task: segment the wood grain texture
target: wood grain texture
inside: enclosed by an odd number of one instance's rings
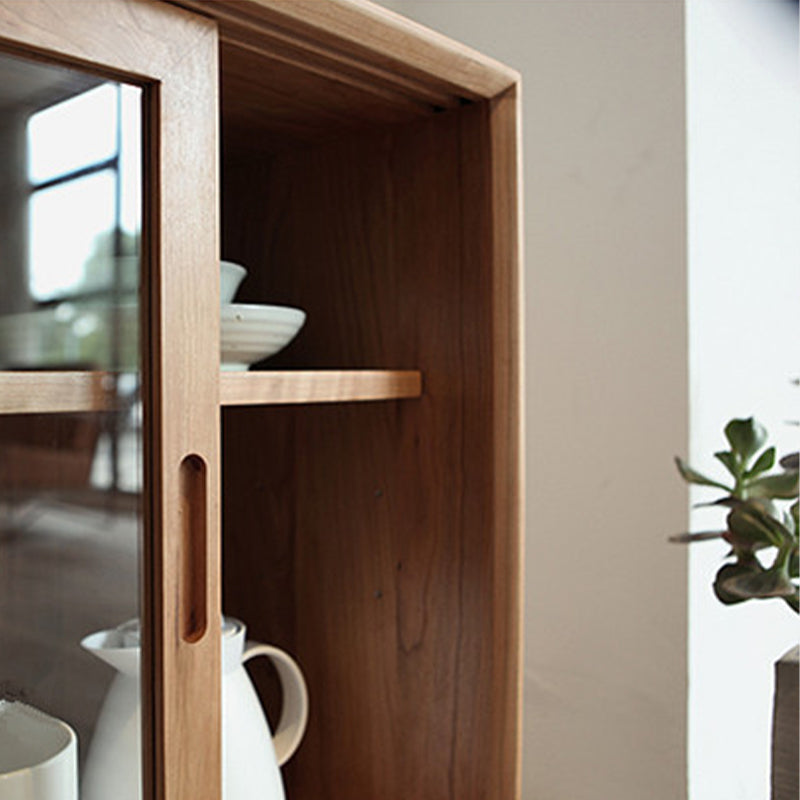
[[[519,87],[515,86],[490,102],[489,150],[492,199],[493,325],[493,368],[495,528],[508,534],[494,538],[495,596],[493,600],[495,651],[507,653],[507,659],[495,674],[492,755],[500,781],[496,787],[497,797],[520,797],[521,788],[522,686],[523,670],[522,617],[524,557],[522,551],[522,533],[524,529],[524,407],[523,342],[524,296],[522,264],[521,210],[521,165]]]
[[[144,350],[151,356],[144,371],[145,487],[147,495],[143,565],[143,744],[145,795],[159,800],[218,799],[221,769],[219,696],[207,688],[218,684],[220,667],[218,556],[218,299],[211,288],[217,284],[217,43],[215,26],[206,20],[161,3],[144,0],[88,0],[78,3],[61,0],[27,0],[23,3],[0,1],[0,47],[23,55],[82,68],[97,75],[135,82],[144,87],[145,153],[145,209]],[[177,580],[181,563],[178,470],[184,455],[197,453],[208,466],[207,542],[209,634],[191,646],[180,639],[178,620],[181,587]]]
[[[176,12],[163,3],[146,0],[81,0],[80,4],[66,0],[0,0],[0,46],[9,51],[51,62],[85,69],[89,73],[114,79],[145,83],[167,77],[196,43],[207,40],[214,28],[193,15]]]
[[[222,406],[295,404],[304,403],[370,401],[420,397],[422,390],[422,377],[418,371],[366,370],[353,371],[337,370],[320,371],[296,370],[291,371],[236,372],[222,373],[220,388],[220,402]]]
[[[370,82],[376,84],[388,79],[399,85],[417,83],[448,88],[452,93],[477,99],[493,97],[515,83],[519,77],[514,70],[449,38],[366,0],[329,0],[323,4],[315,0],[176,0],[177,4],[199,10],[219,20],[223,37],[238,28],[260,29],[273,40],[290,42],[318,53],[325,52],[331,61],[358,66],[359,71],[372,75]]]
[[[226,408],[223,413],[225,608],[248,623],[251,637],[281,645],[296,656],[308,676],[312,714],[305,741],[284,772],[292,800],[357,800],[374,797],[412,797],[421,800],[479,800],[519,796],[520,409],[516,109],[513,72],[358,0],[186,2],[222,24],[223,212],[224,255],[252,268],[241,299],[301,305],[310,314],[302,336],[270,363],[279,369],[412,371],[425,376],[425,392],[416,399],[385,402]],[[150,2],[0,2],[0,37],[10,48],[43,57],[51,55],[140,82],[146,90],[149,258],[148,425],[147,505],[145,683],[153,702],[145,719],[150,794],[160,800],[217,799],[219,783],[219,707],[208,690],[219,677],[218,583],[208,579],[209,635],[191,646],[180,639],[181,575],[179,463],[196,454],[208,470],[206,563],[211,577],[219,570],[217,472],[219,393],[217,305],[216,286],[216,109],[213,24]],[[265,697],[272,692],[269,676],[257,675]],[[327,393],[318,376],[309,392]]]
[[[197,32],[167,75],[147,95],[146,119],[150,134],[146,162],[150,258],[151,277],[146,298],[150,327],[142,349],[149,357],[144,394],[151,416],[152,448],[145,470],[154,536],[145,557],[152,570],[151,593],[147,596],[154,633],[153,693],[155,704],[156,797],[160,800],[218,799],[221,785],[221,697],[214,687],[220,686],[221,662],[220,544],[219,539],[219,400],[218,193],[218,151],[217,40],[214,25],[196,17]],[[183,537],[185,504],[182,495],[181,466],[188,458],[203,465],[204,488],[194,488],[192,496],[203,501],[205,555],[187,560],[183,546],[200,546],[198,537]],[[189,596],[203,599],[205,611],[193,610],[204,622],[201,635],[186,637],[184,621]],[[205,591],[198,591],[197,578],[186,569],[185,564],[203,565]]]
[[[53,413],[103,411],[114,407],[115,389],[111,375],[105,372],[39,371],[21,371],[17,372],[0,372],[0,414]]]
[[[349,131],[371,125],[393,124],[430,113],[430,106],[387,91],[366,90],[351,81],[343,83],[327,72],[315,72],[298,68],[294,62],[271,48],[265,52],[262,44],[249,45],[239,36],[233,41],[223,41],[221,49],[221,94],[226,107],[226,148],[246,146],[256,135],[260,141],[259,147],[278,151],[301,144],[328,140]]]
[[[336,800],[370,797],[468,800],[518,796],[520,480],[517,257],[516,228],[516,197],[515,102],[499,107],[486,102],[443,113],[423,122],[389,127],[332,144],[260,159],[226,159],[223,171],[223,254],[251,268],[241,299],[300,304],[309,312],[303,335],[274,360],[276,368],[418,368],[425,376],[425,391],[419,400],[366,405],[229,409],[224,413],[224,596],[226,611],[247,621],[255,638],[275,642],[295,653],[310,683],[311,717],[305,741],[284,772],[290,797]]]
[[[257,132],[263,146],[277,150],[302,142],[320,141],[370,125],[397,123],[494,96],[517,81],[516,72],[463,46],[372,3],[344,0],[325,2],[258,0],[211,2],[204,0],[176,0],[178,4],[203,12],[219,21],[222,46],[222,93],[228,106],[226,135],[229,145]]]

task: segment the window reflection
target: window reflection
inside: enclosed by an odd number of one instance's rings
[[[140,194],[139,133],[139,90],[130,86],[107,83],[32,114],[27,126],[28,173],[31,184],[30,211],[29,285],[32,298],[42,301],[113,290],[135,297],[137,271],[131,261],[138,251]]]
[[[118,98],[120,87],[116,84],[106,83],[43,109],[31,116],[28,125],[28,174],[31,184],[37,185],[116,158],[118,139]]]
[[[111,276],[110,264],[113,257],[115,217],[116,170],[106,169],[99,172],[74,178],[33,192],[30,199],[30,290],[35,299],[48,299],[55,296],[66,296],[108,286]]]
[[[6,158],[0,179],[0,226],[7,244],[0,252],[3,273],[0,288],[4,290],[0,321],[0,369],[60,368],[134,370],[138,361],[137,311],[141,213],[140,90],[135,87],[85,78],[82,88],[57,91],[57,101],[42,105],[34,100],[4,111],[0,134]]]

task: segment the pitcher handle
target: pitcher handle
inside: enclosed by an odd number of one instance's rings
[[[299,746],[306,728],[308,716],[308,697],[306,685],[302,672],[296,662],[285,652],[274,646],[255,642],[247,642],[242,658],[242,664],[257,656],[267,656],[273,663],[277,671],[281,686],[283,699],[281,716],[273,737],[273,743],[277,762],[280,767],[289,760]]]

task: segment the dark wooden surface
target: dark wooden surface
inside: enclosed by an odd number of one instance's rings
[[[800,703],[799,678],[800,647],[794,647],[775,663],[775,695],[773,721],[772,766],[771,776],[772,800],[797,800],[800,795],[800,773],[799,768],[800,755],[799,732],[800,722],[798,715]]]
[[[518,623],[517,534],[514,524],[499,525],[495,499],[496,460],[509,444],[496,442],[495,382],[509,378],[493,364],[499,344],[495,341],[491,171],[488,106],[475,105],[429,119],[259,161],[257,152],[229,154],[223,173],[223,255],[252,270],[239,291],[243,300],[297,304],[309,313],[302,335],[269,364],[278,367],[421,369],[425,387],[421,399],[355,406],[225,410],[223,427],[224,599],[226,612],[245,619],[253,637],[283,646],[295,654],[309,679],[311,721],[302,748],[284,771],[290,797],[329,800],[375,797],[468,800],[499,797],[497,787],[514,785],[517,715],[507,713],[506,698],[516,699],[518,642],[507,634]],[[496,737],[508,745],[501,753],[493,747]]]
[[[321,3],[317,0],[221,0],[171,0],[177,4],[215,18],[220,26],[222,80],[221,93],[226,107],[226,135],[229,146],[258,139],[262,148],[276,151],[329,139],[331,134],[348,135],[365,126],[395,124],[460,106],[463,102],[490,98],[499,95],[519,80],[516,72],[489,58],[375,4],[356,2]]]

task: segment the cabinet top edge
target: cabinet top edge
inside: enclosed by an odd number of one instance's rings
[[[471,48],[368,0],[217,0],[163,0],[169,3],[206,15],[219,23],[222,36],[235,38],[237,29],[258,27],[279,32],[282,37],[290,36],[311,46],[331,52],[338,51],[363,62],[365,66],[378,65],[418,79],[424,75],[437,84],[449,84],[453,90],[472,99],[488,99],[499,95],[521,81],[517,71]]]

